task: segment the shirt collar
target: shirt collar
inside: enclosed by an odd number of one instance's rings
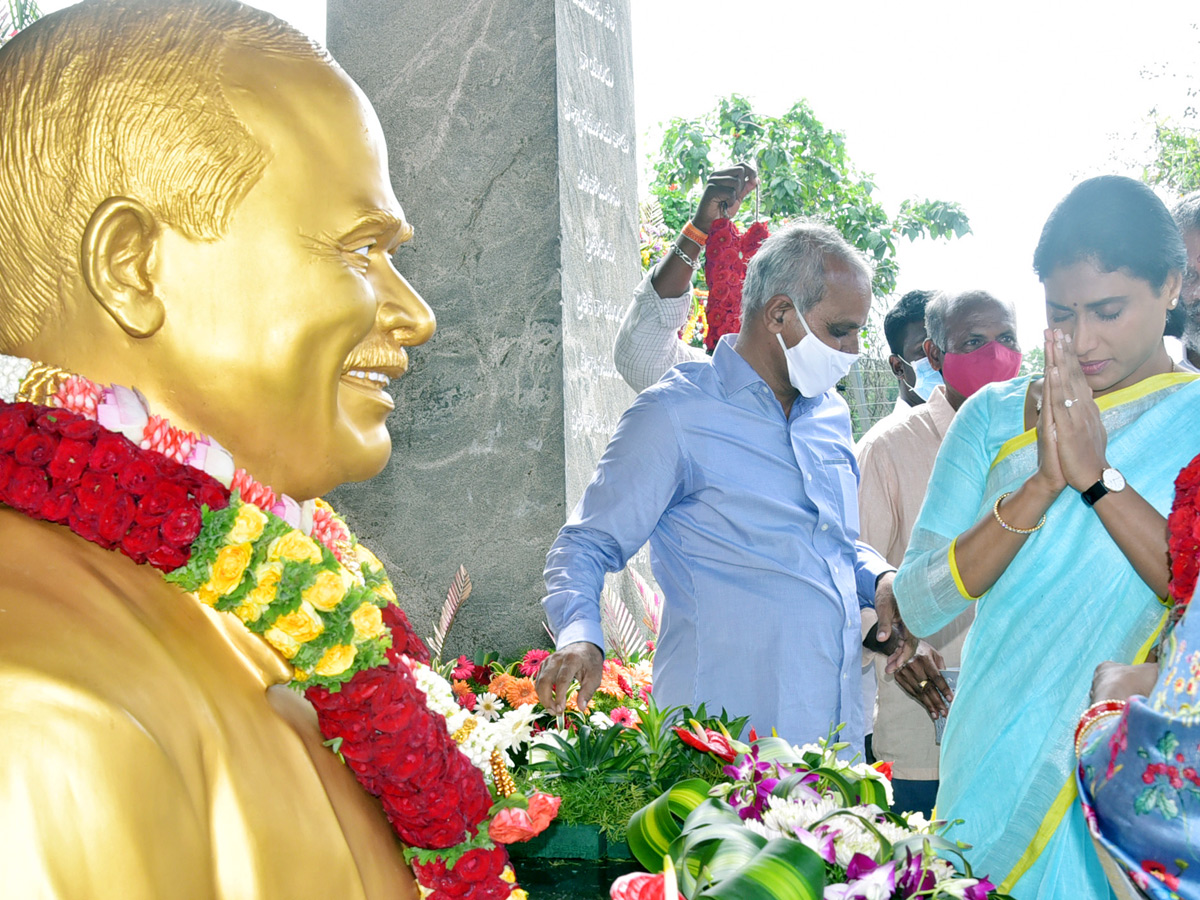
[[[732,395],[756,383],[766,384],[764,380],[744,358],[733,348],[738,336],[735,332],[721,337],[713,353],[712,364],[727,395]]]
[[[944,436],[956,412],[946,397],[944,385],[938,385],[931,394],[926,403],[930,411],[932,421],[940,437]]]

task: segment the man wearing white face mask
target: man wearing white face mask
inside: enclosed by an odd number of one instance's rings
[[[857,482],[848,411],[833,387],[854,362],[871,301],[871,273],[862,256],[831,228],[802,222],[771,236],[750,263],[743,291],[742,332],[722,338],[710,362],[683,362],[641,395],[625,413],[590,484],[547,556],[545,606],[559,649],[541,667],[537,689],[548,709],[562,710],[574,679],[580,681],[579,703],[585,705],[600,681],[602,656],[599,598],[605,573],[619,570],[647,539],[651,543],[653,569],[665,598],[654,676],[659,705],[700,704],[746,715],[762,734],[774,727],[790,742],[810,741],[845,721],[844,739],[861,751],[864,725],[860,669],[860,607],[876,605],[885,639],[895,617],[891,566],[858,539]],[[902,645],[892,663],[903,663],[913,648]]]
[[[946,384],[935,389],[925,403],[879,432],[865,436],[856,449],[861,475],[859,498],[862,517],[862,539],[879,549],[891,564],[899,566],[907,548],[910,534],[921,508],[942,439],[964,399],[985,384],[1015,377],[1021,364],[1014,309],[984,291],[938,294],[925,306],[925,354],[936,370],[946,373]],[[877,758],[893,761],[893,785],[897,809],[931,812],[937,792],[939,751],[930,717],[945,715],[951,695],[939,671],[959,664],[964,639],[976,612],[973,605],[950,624],[923,642],[908,665],[889,675],[882,657],[875,658],[878,689],[872,746]]]

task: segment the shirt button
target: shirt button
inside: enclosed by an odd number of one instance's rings
[[[810,482],[811,481],[813,477],[811,473],[807,473],[807,478]]]
[[[820,527],[821,532],[822,531],[827,531],[829,527],[827,523],[823,523]]]
[[[836,565],[833,569],[834,573],[837,574],[841,571],[840,570]]]

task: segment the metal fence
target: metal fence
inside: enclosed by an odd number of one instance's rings
[[[892,411],[898,394],[898,383],[886,360],[864,352],[851,371],[839,385],[839,390],[849,406],[851,415],[854,438],[858,440],[872,425]]]

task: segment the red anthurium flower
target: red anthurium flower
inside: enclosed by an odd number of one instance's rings
[[[890,782],[893,778],[893,769],[894,763],[891,761],[879,761],[873,764],[873,767],[883,775]]]
[[[693,723],[694,731],[675,726],[674,730],[683,742],[696,749],[713,754],[725,762],[731,762],[736,758],[737,754],[726,736],[714,730],[701,728],[698,723]]]

